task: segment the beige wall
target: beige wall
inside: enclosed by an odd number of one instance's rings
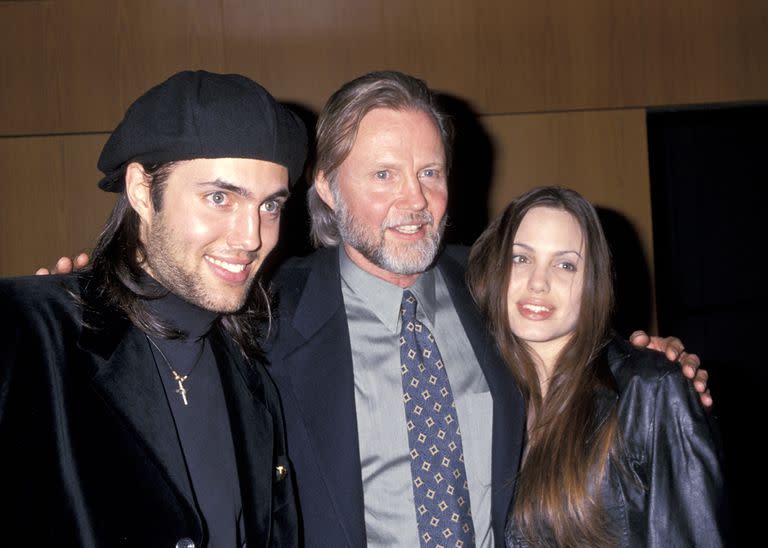
[[[607,0],[558,1],[534,0],[380,0],[280,0],[53,0],[0,2],[0,172],[4,199],[0,201],[0,275],[25,274],[61,255],[90,247],[113,199],[94,189],[98,176],[95,165],[99,149],[129,103],[150,86],[182,68],[245,73],[265,85],[278,99],[297,102],[317,112],[329,94],[343,82],[371,69],[394,68],[425,78],[434,89],[462,98],[474,108],[494,142],[497,157],[488,210],[495,213],[514,195],[535,184],[558,183],[576,187],[598,204],[621,211],[634,225],[652,262],[649,188],[644,110],[646,106],[768,100],[768,3],[763,0],[649,0],[642,2]]]

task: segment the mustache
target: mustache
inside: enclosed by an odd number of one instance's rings
[[[402,225],[420,224],[433,225],[434,221],[432,214],[428,211],[422,211],[405,215],[399,215],[398,217],[386,219],[383,225],[383,229],[391,228]]]

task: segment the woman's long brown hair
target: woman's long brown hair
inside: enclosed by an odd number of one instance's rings
[[[478,239],[471,251],[467,276],[473,296],[489,324],[504,358],[511,369],[527,401],[528,419],[528,437],[526,451],[517,485],[511,518],[516,527],[531,546],[608,546],[616,543],[602,516],[599,488],[607,462],[617,448],[617,422],[615,406],[608,419],[600,424],[596,423],[595,395],[600,389],[614,389],[613,379],[601,354],[608,336],[613,297],[610,252],[596,212],[592,205],[575,191],[558,187],[541,187],[527,192],[511,203]],[[520,223],[528,211],[538,207],[552,208],[569,212],[580,225],[585,248],[584,281],[580,311],[574,333],[559,355],[549,382],[546,399],[542,395],[531,349],[511,331],[508,317],[507,292],[511,273],[514,239]]]

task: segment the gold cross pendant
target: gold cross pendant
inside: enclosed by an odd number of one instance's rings
[[[183,402],[186,407],[188,405],[187,392],[183,384],[183,383],[187,378],[187,376],[182,376],[172,370],[174,378],[177,382],[179,388],[175,391],[180,394]]]

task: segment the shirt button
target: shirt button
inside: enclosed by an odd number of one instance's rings
[[[175,548],[195,548],[195,544],[193,540],[185,537],[178,540],[175,546]]]

